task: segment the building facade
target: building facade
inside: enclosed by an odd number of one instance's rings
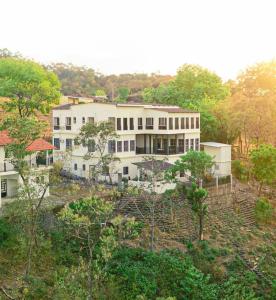
[[[200,150],[200,113],[182,109],[177,106],[170,106],[142,104],[130,104],[98,103],[96,102],[79,104],[75,103],[62,105],[53,109],[53,143],[56,149],[54,152],[54,161],[62,160],[64,164],[64,168],[71,173],[80,177],[89,178],[96,163],[97,159],[97,153],[92,154],[94,158],[86,159],[87,152],[93,150],[83,146],[74,144],[75,138],[79,135],[81,127],[88,122],[96,123],[106,121],[112,123],[118,136],[115,140],[109,141],[105,151],[112,151],[116,157],[121,160],[113,164],[111,172],[113,181],[116,182],[120,176],[132,179],[136,177],[138,173],[137,167],[134,163],[143,161],[145,157],[153,156],[157,159],[161,160],[166,159],[170,163],[174,163],[182,155],[191,149]]]

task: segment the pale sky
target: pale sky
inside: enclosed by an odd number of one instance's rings
[[[0,0],[0,48],[8,48],[13,51],[18,51],[24,55],[43,63],[58,62],[71,63],[79,65],[86,65],[106,74],[114,73],[141,72],[149,73],[154,72],[159,72],[163,74],[175,74],[178,67],[185,63],[193,63],[201,65],[210,69],[225,79],[235,78],[239,71],[258,61],[269,60],[276,58],[276,0]]]

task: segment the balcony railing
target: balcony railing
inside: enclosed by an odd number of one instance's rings
[[[0,163],[0,172],[7,172],[12,171],[14,170],[14,166],[10,163],[4,162],[5,163]]]
[[[184,154],[184,147],[180,147],[170,146],[165,149],[151,148],[151,150],[148,146],[147,148],[141,147],[136,147],[136,154],[150,154],[169,155],[180,154]]]

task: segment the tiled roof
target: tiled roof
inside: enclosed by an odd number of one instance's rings
[[[25,149],[28,151],[39,151],[52,150],[56,148],[54,146],[43,139],[41,138],[35,140]],[[9,137],[7,129],[3,131],[0,131],[0,146],[5,146],[11,143],[12,143],[12,139]]]
[[[52,150],[56,148],[54,146],[43,139],[41,138],[38,139],[33,141],[26,149],[28,151],[39,151]]]
[[[7,131],[5,129],[4,131],[0,131],[0,146],[4,146],[9,144],[13,141],[12,140],[9,136]]]
[[[77,104],[69,103],[68,104],[64,104],[54,107],[53,110],[69,110],[71,106],[75,105]]]

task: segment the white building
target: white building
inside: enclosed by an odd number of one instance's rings
[[[16,196],[20,185],[22,182],[20,177],[14,166],[11,162],[9,158],[6,157],[6,153],[5,149],[8,144],[12,143],[12,139],[8,135],[7,131],[0,131],[0,185],[1,189],[0,198],[0,207],[1,209],[2,200],[6,198],[11,198]],[[48,170],[52,167],[49,167],[50,163],[50,157],[46,154],[45,164],[40,165],[39,154],[43,152],[48,152],[48,150],[53,150],[54,148],[52,145],[42,139],[37,139],[27,147],[27,150],[30,151],[30,155],[26,159],[30,166],[33,172],[34,176],[39,176],[35,174],[43,174],[45,180],[49,180],[49,174]],[[49,196],[49,189],[46,190],[45,196]]]
[[[177,106],[151,105],[149,104],[133,104],[97,103],[98,102],[80,104],[74,103],[62,105],[53,109],[53,143],[56,149],[54,152],[54,161],[63,160],[65,169],[78,176],[88,178],[96,162],[96,152],[93,159],[86,160],[85,157],[88,151],[86,147],[74,145],[74,140],[78,135],[82,126],[87,122],[95,122],[108,121],[112,122],[119,137],[115,141],[110,141],[106,151],[113,151],[120,161],[115,164],[110,171],[114,182],[118,180],[118,175],[131,179],[135,178],[138,174],[137,167],[134,163],[143,161],[145,156],[149,156],[154,155],[155,159],[162,159],[167,158],[168,163],[174,163],[182,155],[190,149],[199,150],[200,140],[200,113],[182,109]],[[66,159],[66,153],[68,153],[68,159]]]

